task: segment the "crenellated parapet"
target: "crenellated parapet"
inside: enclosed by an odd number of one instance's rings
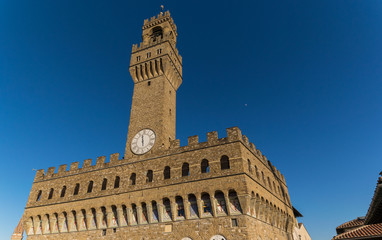
[[[177,28],[171,16],[169,11],[165,11],[167,12],[162,12],[160,13],[156,16],[151,17],[150,19],[146,19],[144,20],[144,24],[142,28],[142,30],[144,30],[160,24],[166,21],[169,22],[170,25],[172,29],[176,35],[177,37]]]
[[[37,170],[37,172],[34,181],[39,181],[65,176],[86,172],[90,171],[109,167],[114,165],[118,165],[119,161],[123,161],[119,159],[119,153],[115,153],[110,155],[109,162],[106,162],[106,157],[104,156],[97,157],[95,165],[92,165],[92,159],[88,159],[84,160],[81,168],[79,168],[79,162],[75,162],[71,163],[69,169],[67,169],[68,165],[64,164],[59,166],[57,171],[55,173],[56,167],[49,167],[45,175],[44,169]]]

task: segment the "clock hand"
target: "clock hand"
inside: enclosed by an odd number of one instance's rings
[[[142,148],[144,145],[144,138],[142,134]]]

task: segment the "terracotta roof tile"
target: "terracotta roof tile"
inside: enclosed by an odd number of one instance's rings
[[[334,239],[346,239],[370,237],[382,236],[382,223],[377,223],[379,224],[372,224],[363,226],[354,230],[337,235]]]
[[[353,227],[360,226],[364,224],[365,220],[365,218],[360,218],[359,216],[359,218],[352,220],[342,224],[335,229],[343,229]]]

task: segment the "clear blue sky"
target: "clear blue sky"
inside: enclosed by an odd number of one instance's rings
[[[293,205],[304,215],[303,221],[314,240],[329,239],[335,234],[335,227],[344,222],[365,214],[373,194],[378,174],[382,169],[382,30],[382,2],[377,0],[263,1],[102,1],[0,0],[0,151],[3,170],[0,179],[1,198],[0,239],[8,239],[23,212],[35,173],[32,169],[41,169],[118,152],[123,154],[127,132],[133,85],[128,69],[132,44],[140,42],[143,20],[159,13],[162,2],[169,9],[178,27],[178,48],[183,58],[183,83],[177,94],[177,137],[184,146],[188,136],[197,135],[204,141],[206,132],[217,130],[221,138],[225,136],[225,127],[238,126],[286,177]]]

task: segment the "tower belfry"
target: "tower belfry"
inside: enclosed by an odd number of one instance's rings
[[[134,88],[128,133],[125,154],[125,159],[134,156],[144,154],[150,151],[155,151],[168,148],[171,140],[175,140],[176,110],[176,92],[182,82],[182,59],[176,48],[177,36],[177,30],[169,11],[167,11],[144,21],[142,29],[142,41],[139,45],[133,44],[129,70],[134,83]]]

